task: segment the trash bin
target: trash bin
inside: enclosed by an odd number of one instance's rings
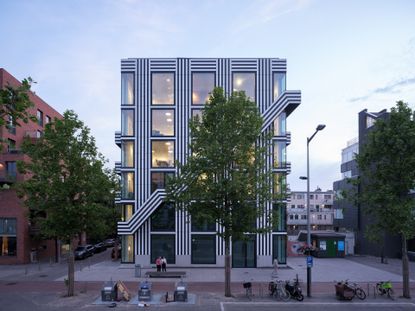
[[[105,283],[101,291],[101,300],[107,302],[116,300],[116,284],[115,284],[112,282],[108,282],[106,283]]]
[[[176,288],[174,292],[174,301],[177,301],[186,302],[187,300],[188,295],[187,290],[187,284],[182,281],[181,281],[177,283]]]
[[[138,290],[138,300],[141,301],[150,301],[151,299],[151,291],[152,283],[151,283],[147,281],[142,281],[144,282],[140,282]]]
[[[136,264],[135,267],[135,277],[141,277],[141,266],[140,264]]]

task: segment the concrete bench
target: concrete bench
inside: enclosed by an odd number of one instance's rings
[[[182,271],[170,271],[166,272],[146,272],[145,275],[150,278],[181,278],[186,276],[186,272]]]

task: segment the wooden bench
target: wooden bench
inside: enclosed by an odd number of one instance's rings
[[[167,272],[147,272],[145,273],[146,277],[153,278],[181,278],[186,276],[186,272],[182,271],[169,271]]]

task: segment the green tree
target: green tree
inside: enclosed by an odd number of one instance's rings
[[[5,125],[9,127],[20,126],[20,120],[26,123],[30,122],[28,120],[36,121],[36,117],[30,114],[28,110],[29,108],[33,107],[33,103],[31,101],[29,97],[31,85],[33,81],[30,77],[21,81],[21,85],[17,87],[14,87],[10,85],[6,85],[3,89],[0,89],[0,127]],[[0,152],[2,147],[0,143]]]
[[[371,215],[372,222],[367,229],[369,238],[373,240],[383,236],[383,232],[400,235],[402,242],[403,297],[410,298],[409,279],[409,269],[407,251],[407,240],[415,237],[415,201],[409,194],[411,189],[415,189],[415,127],[414,112],[403,101],[398,101],[396,107],[392,108],[389,118],[385,120],[377,120],[373,129],[368,135],[367,142],[356,157],[360,173],[359,183],[363,191],[359,191],[358,198],[365,212]]]
[[[110,172],[104,169],[105,160],[102,155],[98,153],[95,143],[95,139],[90,135],[90,131],[73,111],[66,111],[62,119],[55,118],[53,122],[46,125],[43,137],[34,142],[28,139],[22,144],[22,149],[32,160],[26,163],[19,162],[19,170],[23,173],[29,174],[31,178],[19,185],[19,192],[30,212],[31,219],[39,228],[43,238],[56,238],[66,242],[70,245],[68,263],[68,296],[74,296],[74,253],[72,247],[72,242],[76,236],[83,232],[95,233],[104,230],[103,226],[108,205],[114,198],[114,192],[115,184]]]
[[[236,92],[227,98],[221,88],[215,88],[212,93],[203,111],[201,119],[197,117],[190,121],[191,142],[189,146],[191,153],[184,164],[178,163],[178,175],[170,180],[167,189],[167,200],[175,202],[177,208],[187,210],[191,216],[191,221],[200,224],[205,222],[218,224],[221,229],[216,232],[225,240],[225,296],[231,296],[230,282],[231,278],[231,261],[230,248],[231,240],[244,239],[246,232],[256,233],[270,231],[276,222],[272,208],[267,208],[267,203],[272,199],[271,182],[272,173],[266,171],[267,150],[270,150],[269,137],[261,134],[262,118],[255,104],[246,97],[244,92]],[[258,217],[265,217],[265,226],[259,227],[255,225]]]

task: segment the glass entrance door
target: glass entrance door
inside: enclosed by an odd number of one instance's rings
[[[235,268],[256,268],[256,240],[255,235],[251,235],[247,240],[242,240],[233,241],[232,246],[232,266]]]

